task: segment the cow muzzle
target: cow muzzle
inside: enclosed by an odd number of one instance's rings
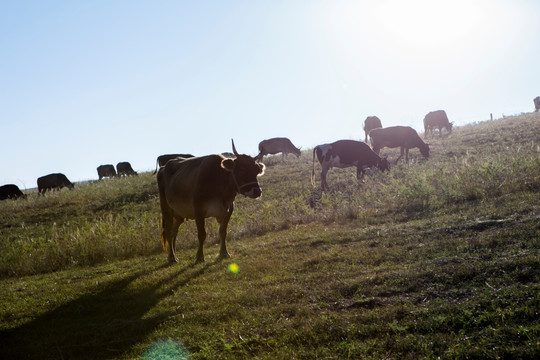
[[[259,198],[262,194],[262,190],[259,185],[258,182],[251,182],[242,185],[238,187],[238,192],[247,197],[255,199],[255,198]]]

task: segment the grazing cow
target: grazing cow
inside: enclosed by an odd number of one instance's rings
[[[97,169],[99,180],[102,180],[102,178],[107,177],[111,178],[117,176],[117,174],[113,165],[112,164],[109,164],[105,165],[100,165]]]
[[[8,184],[6,185],[0,186],[0,200],[11,199],[17,199],[21,197],[26,198],[27,196],[19,189],[17,185],[12,184]]]
[[[333,143],[316,146],[313,151],[313,160],[312,183],[314,186],[315,176],[315,155],[322,167],[321,176],[321,185],[322,191],[329,188],[326,181],[326,175],[329,169],[333,167],[343,168],[356,166],[357,170],[357,178],[361,179],[364,174],[364,167],[369,167],[376,166],[382,171],[389,169],[388,162],[385,158],[380,157],[366,144],[362,142],[351,140],[340,140]]]
[[[174,159],[178,157],[185,158],[189,158],[194,157],[194,155],[188,154],[165,154],[157,157],[156,164],[156,169],[153,174],[156,174],[159,168],[160,167],[165,165],[169,160]]]
[[[121,176],[125,176],[138,175],[132,168],[130,163],[128,162],[120,162],[116,165],[117,171],[117,173],[119,177]]]
[[[226,248],[226,237],[227,227],[234,208],[234,199],[238,193],[251,198],[258,198],[263,194],[256,177],[263,175],[265,166],[249,155],[242,155],[238,154],[232,141],[233,152],[236,159],[226,158],[220,155],[210,155],[201,157],[183,158],[178,158],[170,160],[158,170],[157,178],[162,216],[161,239],[164,250],[168,251],[168,263],[178,262],[175,252],[175,243],[179,226],[187,219],[195,219],[198,233],[199,245],[196,257],[196,263],[204,262],[203,245],[206,238],[205,218],[214,217],[219,222],[220,258],[226,258],[230,256]]]
[[[259,144],[259,153],[256,158],[261,161],[265,155],[273,154],[282,153],[282,159],[283,161],[288,153],[292,153],[300,158],[301,152],[300,148],[295,147],[291,141],[287,138],[273,138],[261,141]]]
[[[453,124],[449,122],[446,112],[443,110],[439,110],[430,112],[425,116],[424,121],[424,127],[425,131],[424,135],[425,139],[430,131],[433,136],[433,130],[438,128],[440,138],[442,135],[442,128],[446,128],[449,134],[452,130]]]
[[[540,96],[537,97],[533,99],[533,100],[535,107],[535,112],[538,112],[540,109]]]
[[[380,119],[376,116],[369,116],[365,119],[364,123],[365,139],[366,144],[368,140],[368,135],[370,131],[376,128],[382,128],[382,124]]]
[[[60,173],[54,173],[52,174],[46,175],[38,178],[37,181],[38,189],[38,193],[43,195],[48,190],[57,190],[67,186],[70,190],[74,188],[74,184],[68,180],[68,179],[64,174]]]
[[[412,128],[407,126],[394,126],[385,128],[375,129],[370,132],[371,141],[374,152],[378,154],[383,147],[393,148],[400,147],[401,153],[397,160],[396,158],[396,163],[402,158],[405,151],[406,159],[406,163],[408,163],[408,159],[409,149],[417,147],[425,158],[429,158],[429,145],[423,142],[416,131]]]

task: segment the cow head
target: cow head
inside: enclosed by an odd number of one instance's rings
[[[386,156],[379,159],[377,166],[381,171],[389,170],[390,168],[389,163]]]
[[[264,175],[265,165],[256,161],[256,159],[248,155],[239,154],[236,150],[234,143],[232,140],[233,153],[237,157],[234,159],[227,158],[222,160],[221,165],[224,169],[230,172],[237,188],[238,193],[251,198],[259,198],[262,194],[262,190],[257,180],[257,177]]]
[[[449,122],[447,126],[447,129],[450,134],[452,132],[453,124],[454,124],[453,122]]]
[[[424,143],[423,145],[419,146],[419,149],[422,155],[426,158],[430,157],[429,156],[429,144]]]

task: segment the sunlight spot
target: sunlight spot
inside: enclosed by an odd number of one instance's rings
[[[189,359],[189,355],[187,351],[182,348],[176,341],[170,340],[159,340],[153,343],[143,355],[142,358],[144,360],[156,359],[165,360],[172,359],[179,360],[185,360]]]
[[[410,1],[389,1],[381,2],[377,14],[378,22],[383,30],[387,31],[390,37],[394,38],[397,43],[405,48],[410,47],[414,50],[422,49],[426,47],[446,48],[451,51],[460,46],[471,37],[475,30],[482,27],[484,19],[480,10],[475,4],[464,0],[440,1],[426,0],[412,0]]]
[[[239,268],[238,264],[234,263],[232,263],[228,265],[228,270],[235,274],[238,274],[239,272]]]

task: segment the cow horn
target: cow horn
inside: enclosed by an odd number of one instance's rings
[[[232,139],[231,138],[232,142],[232,146],[233,152],[236,157],[238,157],[239,154],[238,153],[235,147],[234,140]]]

